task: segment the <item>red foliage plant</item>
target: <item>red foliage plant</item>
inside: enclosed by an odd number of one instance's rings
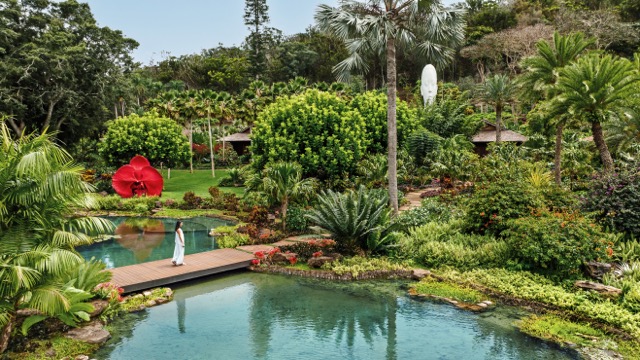
[[[138,155],[133,158],[130,163],[119,168],[113,176],[112,181],[112,185],[115,191],[123,198],[129,198],[135,196],[160,196],[163,188],[163,179],[161,174],[154,168],[150,164],[146,158]]]

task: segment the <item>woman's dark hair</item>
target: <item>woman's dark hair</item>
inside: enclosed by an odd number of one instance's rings
[[[178,221],[176,222],[175,231],[177,231],[183,223],[182,221]]]

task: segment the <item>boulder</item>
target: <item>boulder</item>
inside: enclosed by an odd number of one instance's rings
[[[109,306],[109,302],[105,300],[99,299],[100,300],[95,300],[90,303],[94,307],[94,311],[89,314],[91,317],[95,317],[99,315]]]
[[[308,259],[307,263],[309,267],[314,268],[321,268],[324,264],[333,262],[335,259],[331,257],[327,256],[321,256],[317,257],[313,257]]]
[[[89,356],[85,355],[79,355],[75,357],[75,360],[88,360],[90,359]]]
[[[588,281],[576,281],[574,285],[577,287],[587,290],[592,290],[604,295],[616,297],[622,294],[622,290],[614,287]]]
[[[93,321],[87,325],[82,327],[70,329],[65,335],[65,337],[85,342],[92,344],[102,344],[108,340],[111,336],[109,332],[103,328],[103,325],[98,321]]]
[[[297,258],[297,254],[293,253],[275,253],[272,258],[273,263],[290,263],[289,259],[293,258]]]
[[[611,272],[612,268],[611,264],[592,261],[585,263],[585,268],[588,275],[593,278],[597,279],[601,279],[604,274]]]
[[[431,273],[429,270],[421,269],[414,269],[413,271],[412,278],[415,280],[420,280],[426,277],[431,275]]]

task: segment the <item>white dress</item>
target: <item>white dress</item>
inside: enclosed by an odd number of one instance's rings
[[[181,228],[179,228],[175,233],[175,243],[174,254],[172,259],[172,263],[174,263],[177,265],[182,265],[184,261],[184,248],[181,241],[180,237],[184,238],[183,232]]]

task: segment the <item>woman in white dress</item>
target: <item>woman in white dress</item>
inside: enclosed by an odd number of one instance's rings
[[[184,265],[184,250],[185,246],[184,235],[182,228],[181,230],[182,225],[182,221],[177,221],[175,229],[175,243],[174,254],[172,260],[172,265]]]

